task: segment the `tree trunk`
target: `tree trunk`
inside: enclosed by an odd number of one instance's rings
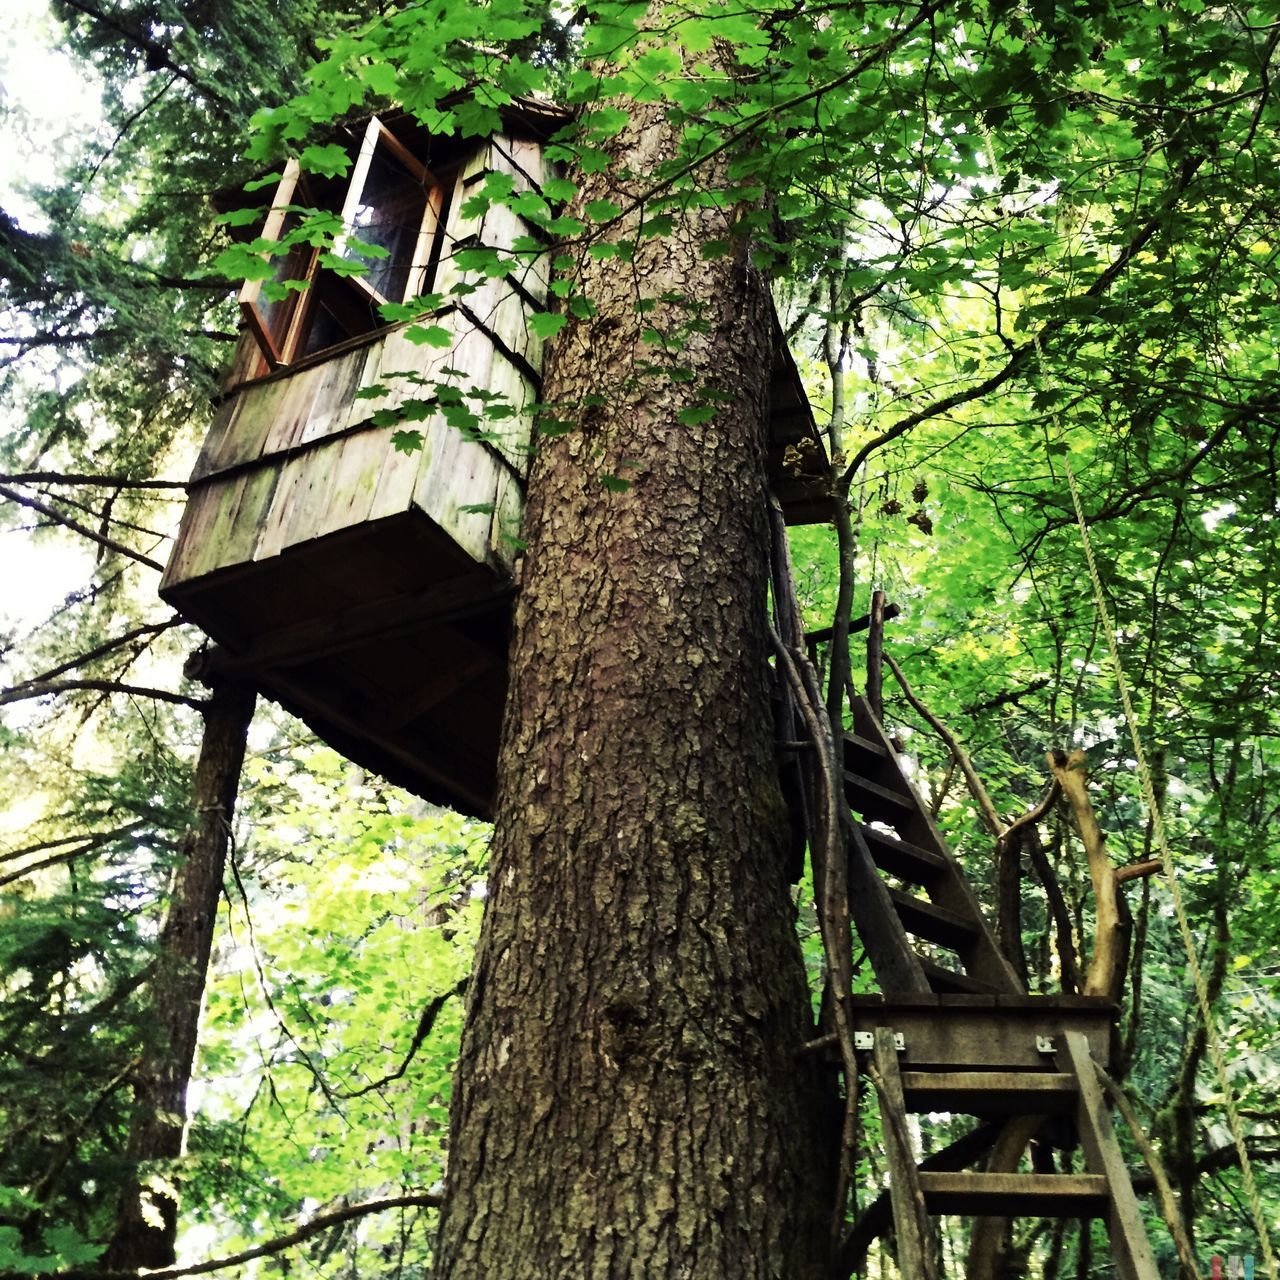
[[[813,1031],[785,873],[787,825],[778,785],[767,692],[765,447],[770,325],[765,287],[743,252],[704,262],[699,246],[728,234],[729,211],[700,209],[677,215],[670,237],[639,241],[634,263],[587,262],[578,280],[600,312],[563,330],[548,354],[545,395],[577,429],[540,447],[530,483],[523,580],[515,624],[488,901],[453,1098],[448,1187],[437,1261],[437,1280],[818,1277],[830,1238],[832,1126],[822,1126],[822,1066],[798,1050]],[[675,145],[658,106],[639,106],[612,145],[616,170],[582,178],[576,205],[606,196],[622,207]],[[663,356],[641,331],[688,329],[678,358],[693,380],[648,375],[642,366]],[[682,426],[677,417],[712,385],[731,396],[708,422]],[[637,301],[673,292],[688,299],[638,314]],[[631,480],[627,492],[606,492],[602,473]]]
[[[115,1232],[102,1264],[113,1271],[172,1265],[179,1206],[169,1183],[149,1184],[139,1164],[180,1157],[184,1144],[187,1091],[195,1054],[204,988],[246,738],[255,700],[254,689],[238,684],[215,685],[205,711],[205,725],[194,785],[195,824],[186,839],[183,858],[176,871],[168,912],[160,935],[153,991],[154,1031],[136,1072],[133,1113],[126,1154],[134,1170],[121,1198]]]

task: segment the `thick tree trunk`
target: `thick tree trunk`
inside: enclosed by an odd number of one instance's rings
[[[819,1276],[830,1235],[830,1131],[821,1129],[821,1067],[799,1050],[812,1028],[785,873],[787,826],[778,786],[767,695],[765,444],[770,332],[765,286],[742,255],[704,262],[699,246],[727,233],[726,210],[692,210],[667,238],[642,241],[633,264],[588,262],[581,282],[600,314],[564,330],[549,355],[544,399],[575,408],[578,430],[542,445],[531,476],[523,582],[517,611],[488,902],[453,1100],[448,1187],[436,1271],[438,1280],[614,1278],[712,1280]],[[620,171],[584,178],[577,204],[606,196],[622,207],[650,171],[674,145],[657,107],[640,107],[613,146]],[[646,375],[643,365],[662,357],[641,329],[673,330],[696,318],[679,357],[693,381]],[[708,384],[731,394],[712,420],[690,427],[677,419]],[[679,292],[696,310],[668,302],[641,316],[637,301]],[[606,492],[602,472],[631,480],[628,492]]]
[[[189,833],[172,888],[168,912],[159,938],[156,974],[152,985],[155,1031],[136,1072],[133,1113],[126,1154],[135,1171],[120,1200],[116,1230],[102,1264],[112,1270],[161,1267],[173,1264],[178,1205],[169,1183],[149,1183],[140,1164],[177,1158],[183,1151],[187,1091],[195,1055],[201,1007],[247,733],[255,702],[254,689],[236,683],[215,685],[205,711],[205,727],[194,782],[195,825]]]

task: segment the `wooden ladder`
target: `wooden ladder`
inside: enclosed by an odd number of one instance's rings
[[[1159,1280],[1155,1262],[1094,1065],[1106,1065],[1115,1010],[1108,999],[1076,996],[1029,996],[1001,951],[962,870],[902,769],[897,753],[866,700],[853,698],[853,730],[843,736],[844,789],[853,816],[847,828],[850,913],[883,995],[851,999],[858,1063],[875,1081],[890,1164],[890,1198],[902,1275],[927,1280],[940,1275],[928,1216],[949,1214],[1006,1219],[1021,1216],[1106,1219],[1118,1275],[1124,1280]],[[942,1152],[918,1161],[907,1116],[938,1112],[975,1115],[985,1122],[991,1139],[959,1163]],[[1018,1171],[1023,1154],[1037,1133],[1059,1146],[1082,1146],[1084,1173],[1057,1173],[1043,1142],[1034,1172]],[[977,1173],[966,1166],[986,1154],[987,1169]]]

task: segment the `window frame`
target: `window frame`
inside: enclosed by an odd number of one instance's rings
[[[446,187],[376,115],[367,123],[345,191],[340,212],[342,227],[329,252],[341,257],[348,239],[358,239],[355,221],[376,155],[381,146],[422,190],[423,206],[402,297],[386,298],[364,275],[329,272],[319,263],[324,249],[312,246],[304,273],[288,277],[305,280],[306,288],[292,292],[288,307],[280,317],[270,318],[264,313],[262,295],[263,279],[246,280],[237,298],[241,314],[270,370],[277,370],[304,358],[311,359],[341,343],[328,344],[313,351],[298,351],[317,306],[316,280],[323,272],[340,288],[352,289],[369,307],[408,300],[427,291],[434,249],[441,235]],[[261,232],[261,239],[277,243],[282,237],[287,218],[297,207],[294,197],[300,193],[304,203],[311,203],[298,159],[288,159]],[[348,335],[348,340],[375,334],[393,326],[375,322],[366,330]],[[274,256],[268,250],[263,257],[269,260]]]

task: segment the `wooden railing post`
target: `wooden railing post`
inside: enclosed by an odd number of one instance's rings
[[[883,639],[886,595],[882,590],[872,592],[869,619],[867,651],[866,698],[877,720],[883,723]]]

